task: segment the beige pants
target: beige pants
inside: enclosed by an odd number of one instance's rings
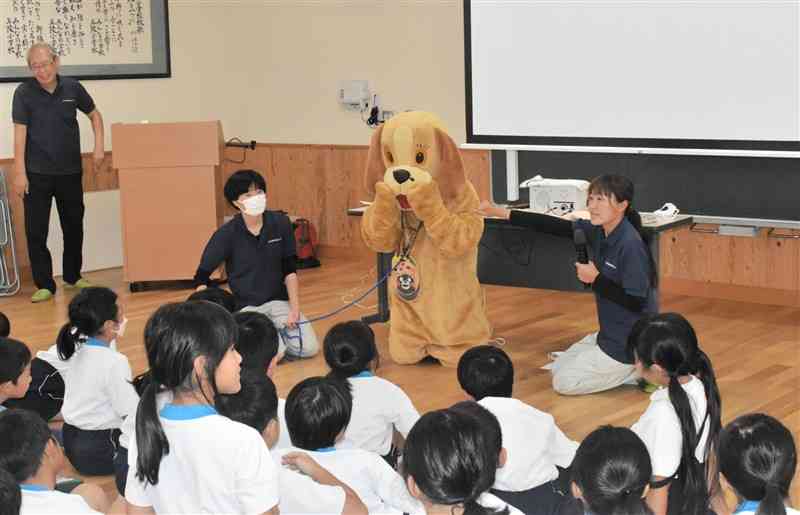
[[[597,344],[597,333],[592,333],[571,346],[555,360],[552,366],[553,382],[553,389],[558,393],[565,395],[580,395],[609,390],[628,382],[634,381],[637,375],[634,366],[618,362],[606,354]]]
[[[318,340],[311,324],[307,323],[299,324],[299,329],[288,329],[289,338],[285,340],[279,333],[279,353],[284,352],[296,357],[311,357],[318,353],[319,347]],[[286,321],[291,307],[287,301],[277,300],[268,302],[259,306],[246,306],[241,311],[253,311],[261,313],[267,316],[278,329],[282,328],[286,325]],[[307,319],[301,312],[300,317],[300,322],[306,322]]]

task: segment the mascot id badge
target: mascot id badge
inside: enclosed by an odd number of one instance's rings
[[[394,255],[392,259],[392,273],[390,279],[391,283],[389,287],[393,288],[397,296],[401,299],[408,302],[415,300],[419,294],[420,288],[420,276],[418,267],[414,260],[409,256]]]

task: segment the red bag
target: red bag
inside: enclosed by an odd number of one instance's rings
[[[318,239],[316,231],[312,223],[308,219],[298,218],[293,223],[294,234],[296,242],[297,268],[311,268],[320,266],[320,262],[316,256],[316,247],[318,244]]]

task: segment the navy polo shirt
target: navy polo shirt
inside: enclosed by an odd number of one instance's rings
[[[627,219],[623,218],[619,225],[606,237],[602,226],[594,226],[587,220],[575,221],[575,227],[583,229],[587,236],[595,265],[601,274],[623,288],[627,294],[646,299],[642,313],[634,312],[600,295],[595,294],[599,325],[598,344],[605,353],[617,361],[629,364],[633,364],[633,357],[628,354],[626,347],[628,337],[635,322],[645,314],[657,312],[655,291],[650,282],[651,266],[648,250],[639,233]]]
[[[94,101],[79,82],[70,78],[57,76],[57,87],[52,94],[42,88],[35,78],[27,79],[18,86],[14,94],[12,106],[12,115],[13,123],[27,126],[25,154],[25,164],[27,173],[50,175],[62,175],[82,173],[79,127],[76,114],[78,109],[87,115],[95,109]]]
[[[258,236],[252,234],[247,228],[240,213],[221,227],[213,234],[204,251],[198,269],[209,273],[214,270],[224,261],[230,288],[240,307],[249,306],[257,306],[273,300],[288,300],[288,292],[285,285],[282,264],[283,259],[296,255],[296,249],[293,229],[289,218],[281,213],[265,211],[263,215],[263,226]]]

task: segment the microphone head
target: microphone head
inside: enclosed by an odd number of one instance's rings
[[[573,235],[573,241],[576,246],[583,246],[587,245],[587,240],[586,235],[583,229],[575,228]]]

